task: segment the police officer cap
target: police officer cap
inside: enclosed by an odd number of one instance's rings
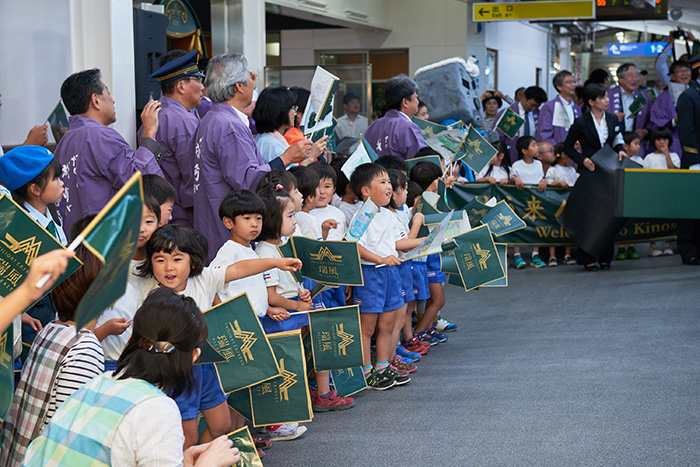
[[[11,191],[14,191],[30,182],[40,174],[51,162],[55,156],[50,150],[40,146],[28,145],[17,147],[0,156],[0,180],[5,187]]]
[[[698,54],[688,60],[691,65],[692,68],[694,69],[700,67],[700,54]]]
[[[162,84],[182,79],[188,77],[198,77],[203,78],[204,76],[199,70],[197,66],[198,58],[198,54],[197,50],[193,50],[185,55],[174,60],[168,62],[150,76],[157,79]]]

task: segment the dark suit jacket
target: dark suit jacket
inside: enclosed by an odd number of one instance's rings
[[[570,128],[566,139],[564,142],[564,150],[571,159],[580,166],[586,157],[592,157],[598,150],[602,149],[599,136],[594,123],[592,114],[589,112],[576,119]],[[605,144],[609,145],[617,152],[623,150],[622,143],[613,147],[614,140],[621,131],[621,126],[616,116],[612,114],[605,112],[604,116],[606,120],[608,129],[608,136]],[[576,141],[579,141],[581,148],[581,152],[576,151],[574,145]]]
[[[700,163],[700,83],[696,81],[690,83],[689,88],[680,95],[676,108],[678,116],[678,133],[682,149],[681,168],[687,168],[692,165]]]

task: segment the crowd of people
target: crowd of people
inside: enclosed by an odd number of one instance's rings
[[[402,75],[386,81],[384,113],[371,124],[360,113],[360,98],[348,93],[341,103],[347,114],[337,120],[337,139],[365,137],[380,158],[358,166],[348,178],[343,168],[349,157],[329,153],[325,136],[314,143],[298,129],[310,91],[300,88],[270,87],[252,102],[258,79],[240,53],[211,57],[204,73],[197,65],[197,52],[171,51],[153,76],[161,83],[162,97],[145,105],[136,151],[110,125],[116,121],[115,103],[97,68],[76,73],[64,80],[60,95],[70,114],[69,128],[52,154],[35,139],[0,156],[0,179],[7,193],[64,246],[71,242],[136,171],[143,172],[143,208],[138,241],[124,295],[87,327],[76,329],[75,309],[101,269],[101,262],[83,245],[74,252],[56,251],[35,259],[26,281],[0,303],[0,324],[20,330],[20,322],[36,333],[16,332],[31,348],[26,359],[16,362],[21,371],[10,410],[2,426],[2,465],[81,465],[86,462],[133,466],[143,462],[167,465],[232,465],[240,456],[225,435],[247,424],[245,418],[229,407],[214,364],[195,364],[209,332],[201,312],[245,292],[266,334],[308,328],[306,311],[354,304],[359,307],[363,347],[363,371],[368,388],[380,391],[408,384],[430,347],[446,342],[456,326],[442,317],[445,278],[438,255],[407,260],[406,252],[419,245],[423,215],[413,209],[424,192],[437,193],[441,178],[449,187],[459,177],[498,185],[572,187],[582,170],[596,170],[591,156],[604,145],[650,169],[698,168],[697,149],[685,141],[680,108],[688,96],[700,102],[700,86],[696,82],[684,93],[700,60],[673,62],[668,88],[654,99],[639,87],[639,70],[631,63],[617,69],[620,85],[606,90],[609,78],[596,71],[578,94],[572,73],[561,70],[552,80],[558,95],[549,101],[543,89],[533,86],[516,91],[514,100],[496,91],[482,95],[484,118],[480,129],[498,153],[478,175],[464,165],[451,172],[432,162],[420,162],[409,168],[406,160],[434,153],[410,117],[430,118],[414,80]],[[319,240],[341,240],[368,199],[379,209],[358,242],[364,285],[332,288],[312,298],[313,280],[298,284],[291,273],[300,267],[299,259],[283,258],[278,247],[294,234]],[[308,380],[314,412],[342,411],[352,408],[357,401],[336,391],[328,371],[318,371]],[[255,441],[260,453],[274,442],[298,438],[309,428],[296,422],[262,427]],[[513,140],[495,127],[504,111],[503,100],[525,121]],[[597,258],[578,248],[577,257],[586,270],[609,269],[614,253],[612,245]],[[50,292],[50,299],[19,314],[43,295],[64,270],[73,253],[84,265]],[[537,268],[559,264],[551,247],[547,264],[535,247],[529,264]],[[650,255],[673,254],[672,245],[651,245]],[[640,257],[631,246],[618,250],[618,259]],[[527,266],[517,247],[512,258],[515,269]],[[32,286],[46,273],[52,278],[42,289]],[[566,248],[564,264],[576,264],[570,247]],[[640,94],[646,98],[639,110],[630,109]],[[690,264],[698,264],[697,253],[682,258]],[[207,426],[200,432],[200,414]]]

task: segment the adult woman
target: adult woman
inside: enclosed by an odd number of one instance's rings
[[[620,125],[616,116],[607,112],[609,100],[605,87],[601,84],[587,84],[584,89],[584,98],[591,110],[575,120],[570,129],[564,144],[564,152],[579,166],[591,171],[595,171],[595,165],[591,158],[595,153],[606,145],[612,147],[618,154],[620,159],[627,156],[623,149],[623,141],[620,130]],[[596,261],[603,270],[610,269],[610,265],[614,252],[614,244],[611,243],[600,257],[596,258],[579,248],[578,263],[584,265],[585,270],[592,271],[597,270]],[[577,151],[574,146],[577,141],[581,144],[581,152]]]
[[[492,142],[498,141],[498,135],[494,130],[498,111],[502,105],[502,98],[498,96],[503,94],[499,92],[495,93],[498,95],[491,94],[490,92],[485,92],[482,96],[482,106],[484,113],[481,124],[479,128],[482,131],[486,132],[488,139]]]
[[[121,465],[202,465],[229,466],[241,460],[237,449],[231,449],[231,442],[222,437],[206,445],[190,447],[183,455],[182,448],[184,441],[179,411],[173,399],[164,393],[175,397],[189,389],[192,365],[201,353],[199,346],[206,339],[207,329],[203,316],[192,298],[184,297],[167,288],[159,288],[150,294],[134,316],[132,337],[121,355],[114,376],[107,373],[93,379],[64,403],[41,434],[28,448],[22,465],[35,466],[47,464],[65,466],[90,464]]]

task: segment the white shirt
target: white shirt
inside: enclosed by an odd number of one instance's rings
[[[250,121],[247,115],[243,113],[243,112],[232,106],[231,106],[239,117],[245,126],[248,127],[250,126]]]
[[[523,108],[521,103],[519,101],[518,105],[518,109],[520,117],[524,119],[527,118],[529,122],[530,130],[530,135],[534,137],[536,133],[536,127],[533,112],[525,112],[524,108]],[[525,131],[525,124],[523,124],[518,132],[518,136],[523,136]]]
[[[407,218],[406,213],[402,208],[402,210],[392,211],[393,216],[394,214],[397,229],[396,230],[396,241],[406,238],[408,238],[408,234],[410,230],[409,226],[410,218]],[[405,258],[407,252],[397,250],[398,252],[398,257],[401,259]],[[401,207],[404,208],[408,211],[410,209],[405,205]]]
[[[519,160],[514,163],[511,170],[511,178],[519,177],[524,184],[529,185],[537,185],[544,176],[543,168],[541,162],[535,158],[531,164],[527,164],[524,160]]]
[[[494,166],[490,164],[485,167],[479,173],[476,178],[477,179],[485,178],[487,176],[493,177],[497,181],[504,180],[509,180],[510,178],[507,171],[503,167],[499,166]],[[492,167],[491,173],[488,176],[487,173],[490,167]]]
[[[327,240],[339,241],[343,239],[347,231],[347,223],[345,215],[341,210],[329,204],[324,207],[311,210],[309,214],[314,218],[320,227],[326,220],[331,219],[335,220],[338,224],[337,228],[329,229]]]
[[[635,99],[634,92],[627,94],[625,90],[620,86],[620,95],[622,103],[623,111],[625,115],[625,127],[626,131],[634,131],[634,117],[629,109]],[[602,120],[605,122],[605,119]]]
[[[346,224],[347,226],[351,225],[351,220],[362,206],[363,203],[359,201],[353,204],[340,200],[335,206],[342,211],[345,216]]]
[[[368,126],[368,119],[361,115],[357,115],[353,122],[346,114],[337,119],[337,123],[335,128],[335,132],[339,141],[345,137],[358,138],[365,132]]]
[[[204,268],[201,274],[197,276],[188,278],[186,287],[180,294],[194,299],[201,312],[212,307],[213,300],[216,294],[225,292],[226,288],[226,284],[225,280],[227,267],[223,266],[210,266]]]
[[[268,307],[268,298],[265,280],[262,273],[250,276],[229,282],[224,292],[220,292],[219,296],[222,301],[228,300],[244,293],[246,293],[257,316],[262,317],[266,315]],[[232,240],[228,240],[218,251],[216,256],[212,261],[211,266],[227,266],[242,260],[255,259],[259,259],[258,254],[249,246],[244,246]]]
[[[668,169],[665,156],[662,154],[654,152],[646,155],[644,159],[643,166],[644,169],[649,169],[664,170]],[[673,152],[668,153],[675,168],[680,168],[680,159],[677,153]]]
[[[320,224],[315,217],[311,216],[310,214],[303,211],[299,211],[294,214],[297,224],[296,229],[293,235],[297,236],[301,236],[317,240],[322,240],[322,234]]]
[[[579,176],[579,175],[572,166],[566,167],[558,164],[550,167],[546,174],[546,179],[548,184],[559,181],[565,181],[569,187],[572,187],[576,182]]]
[[[267,287],[275,286],[278,294],[285,298],[293,299],[297,297],[299,293],[299,287],[291,272],[287,271],[282,271],[276,268],[274,268],[262,273]],[[255,250],[260,258],[282,258],[277,246],[265,241],[258,243]]]
[[[45,213],[41,213],[27,202],[23,202],[23,206],[30,216],[36,220],[44,229],[48,230],[47,225],[53,221],[56,232],[56,238],[62,245],[67,246],[67,240],[64,232],[61,226],[52,218],[48,208]]]
[[[391,255],[397,256],[396,241],[400,232],[400,228],[397,224],[396,217],[393,212],[386,208],[380,208],[378,212],[369,224],[368,228],[359,240],[358,244],[382,258]],[[374,265],[378,264],[369,261],[361,260],[361,263],[365,265]]]
[[[567,102],[564,98],[560,96],[560,99],[563,105],[563,107],[567,114],[569,120],[568,121],[570,126],[574,121],[575,117],[573,105],[573,100]]]

